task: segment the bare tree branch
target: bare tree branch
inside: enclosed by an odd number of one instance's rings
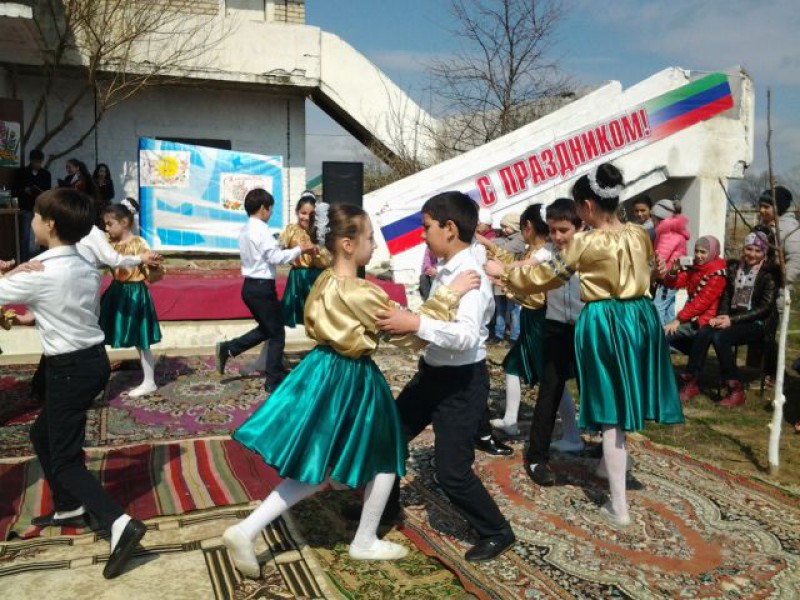
[[[35,148],[42,150],[48,145],[60,143],[63,147],[48,153],[48,163],[73,151],[94,131],[106,112],[115,106],[128,100],[149,86],[178,80],[226,35],[227,31],[219,31],[210,25],[214,16],[187,13],[187,3],[180,0],[40,0],[35,3],[34,20],[43,44],[44,80],[41,93],[25,129],[24,143],[32,142]],[[95,118],[82,131],[66,133],[80,103],[93,96],[96,102]],[[50,108],[56,88],[68,91],[62,106],[57,106],[55,120],[40,128],[42,115]],[[75,137],[63,139],[67,134]]]

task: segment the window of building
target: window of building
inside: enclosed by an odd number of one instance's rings
[[[194,145],[226,150],[230,150],[233,148],[230,140],[209,139],[195,138],[167,137],[156,137],[157,140],[164,141],[168,141],[185,144]]]

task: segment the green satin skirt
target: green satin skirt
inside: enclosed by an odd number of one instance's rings
[[[520,317],[520,334],[507,354],[503,362],[503,367],[506,374],[518,376],[523,383],[531,386],[536,384],[540,379],[543,369],[543,350],[541,346],[544,335],[546,308],[536,309],[529,309],[522,307]]]
[[[322,269],[312,268],[301,268],[293,267],[289,273],[286,285],[281,302],[284,321],[284,325],[289,327],[304,326],[304,311],[305,301],[312,287],[316,280],[322,272]]]
[[[353,488],[362,487],[380,473],[393,473],[404,476],[407,453],[406,444],[395,402],[387,382],[369,355],[358,359],[345,358],[326,346],[317,346],[291,372],[248,420],[234,432],[233,438],[258,454],[283,477],[311,484],[318,484],[325,480],[329,471],[331,479]]]
[[[133,282],[123,283],[115,280],[103,294],[100,304],[99,324],[105,334],[105,344],[114,348],[134,347],[146,350],[161,340],[161,332],[155,309],[148,289],[144,282]]]
[[[576,324],[575,345],[581,402],[579,425],[585,429],[600,429],[602,425],[616,425],[627,431],[641,430],[647,420],[668,424],[682,423],[684,419],[668,347],[657,312],[651,300],[643,298],[628,300],[613,299],[586,303]]]

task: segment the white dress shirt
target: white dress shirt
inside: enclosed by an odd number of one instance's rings
[[[94,264],[79,254],[74,246],[61,246],[38,255],[37,260],[43,263],[44,270],[14,274],[10,277],[0,279],[0,304],[23,304],[33,313],[45,356],[54,356],[88,348],[104,342],[105,336],[98,323],[98,313],[101,276]]]
[[[455,321],[450,322],[440,321],[421,315],[418,337],[429,342],[424,355],[425,362],[431,366],[458,366],[476,363],[486,358],[485,343],[488,337],[488,324],[494,312],[494,301],[491,283],[476,259],[471,246],[458,253],[445,263],[437,266],[437,274],[431,286],[431,296],[439,286],[451,283],[456,276],[463,271],[474,270],[481,274],[481,283],[479,289],[470,291],[461,298]]]
[[[580,298],[580,283],[578,274],[574,274],[566,284],[554,290],[547,292],[547,302],[546,319],[566,323],[575,323],[585,303]],[[551,260],[554,254],[552,244],[549,243],[535,253],[534,258],[540,262]]]
[[[285,250],[281,249],[279,244],[272,234],[266,223],[255,217],[250,217],[239,235],[239,244],[241,260],[241,272],[244,277],[258,279],[276,279],[275,265],[291,263],[303,252],[299,247]]]
[[[141,265],[143,260],[138,256],[122,255],[115,251],[108,241],[105,233],[97,227],[93,226],[89,234],[80,240],[76,245],[77,251],[87,260],[91,262],[98,268],[105,266],[112,268],[112,269],[123,268],[129,269]]]

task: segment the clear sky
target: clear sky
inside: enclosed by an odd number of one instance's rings
[[[625,88],[668,66],[677,66],[695,70],[722,70],[738,64],[744,66],[756,84],[756,156],[752,169],[759,170],[766,168],[766,88],[772,88],[773,154],[777,173],[800,167],[800,4],[799,0],[672,0],[668,2],[637,0],[572,0],[570,11],[557,32],[554,53],[564,71],[580,84],[595,84],[618,79]],[[446,57],[460,41],[448,31],[455,25],[447,0],[307,0],[307,23],[339,35],[387,73],[402,88],[416,98],[424,96],[428,80],[425,67],[432,59]],[[365,151],[327,116],[309,103],[307,129],[308,177],[319,174],[321,160],[357,160]]]

